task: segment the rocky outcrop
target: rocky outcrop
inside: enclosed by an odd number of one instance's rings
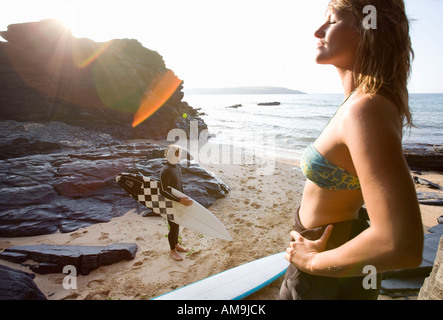
[[[280,102],[262,102],[264,103],[259,103],[256,105],[261,106],[277,106],[281,104]]]
[[[76,274],[87,275],[93,270],[101,266],[108,265],[124,260],[130,260],[134,259],[138,248],[136,244],[115,243],[107,246],[73,246],[51,245],[44,244],[42,245],[31,245],[11,247],[4,250],[0,255],[0,259],[22,264],[27,266],[34,272],[39,274],[58,273],[64,273],[63,269],[67,266],[75,267]],[[33,260],[35,264],[24,264],[29,260]]]
[[[192,121],[194,129],[196,122],[199,132],[207,127],[194,109],[184,102],[181,86],[166,103],[148,119],[136,127],[132,127],[133,114],[157,80],[167,69],[162,57],[156,52],[143,47],[138,41],[126,39],[114,40],[104,43],[97,43],[87,39],[76,39],[53,19],[38,22],[10,25],[6,31],[0,33],[7,42],[0,43],[0,237],[28,236],[72,231],[96,223],[108,221],[140,205],[115,183],[115,175],[134,168],[155,174],[163,159],[163,149],[157,144],[143,141],[166,140],[171,129],[181,129],[189,133]],[[184,169],[184,191],[207,207],[217,199],[226,195],[228,188],[223,182],[194,163]]]
[[[408,164],[411,169],[427,170],[434,171],[443,172],[443,145],[419,144],[403,144],[403,151]]]
[[[443,300],[443,235],[440,239],[439,247],[437,252],[436,257],[431,274],[428,278],[426,278],[420,291],[418,296],[418,300]]]
[[[182,85],[157,112],[139,126],[132,128],[132,117],[145,97],[151,92],[159,77],[168,71],[161,55],[142,46],[136,39],[118,39],[103,43],[97,43],[85,38],[78,39],[74,37],[55,20],[44,20],[39,22],[8,25],[8,30],[0,33],[7,42],[0,42],[0,119],[24,122],[43,122],[56,121],[94,131],[98,134],[107,133],[119,139],[151,138],[156,139],[165,139],[168,132],[174,128],[189,129],[189,121],[196,120],[201,130],[207,127],[193,108],[183,101]],[[187,115],[185,120],[183,114]]]

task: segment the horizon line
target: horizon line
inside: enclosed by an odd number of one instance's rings
[[[200,90],[216,90],[225,89],[223,90],[230,89],[242,89],[263,88],[269,88],[282,89],[294,91],[297,91],[304,94],[343,94],[343,92],[313,92],[305,91],[298,89],[294,89],[286,87],[280,86],[276,86],[268,85],[270,86],[263,85],[259,86],[249,85],[244,85],[246,86],[242,86],[222,87],[224,86],[216,87],[197,87],[183,88],[183,91]],[[442,92],[421,92],[415,91],[413,92],[409,92],[409,94],[443,94],[443,90]],[[290,94],[292,93],[287,93]]]

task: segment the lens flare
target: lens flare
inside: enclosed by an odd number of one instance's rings
[[[162,76],[158,82],[154,85],[152,90],[146,97],[141,104],[138,110],[134,115],[132,126],[135,127],[144,121],[148,118],[154,113],[168,100],[181,84],[183,81],[178,78],[173,72],[172,70],[167,70]]]
[[[85,68],[99,58],[108,48],[112,43],[112,40],[102,44],[86,57],[80,57],[80,53],[77,52],[81,51],[76,48],[74,48],[74,58],[76,65],[80,68]]]

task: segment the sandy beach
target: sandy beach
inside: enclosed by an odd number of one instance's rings
[[[124,216],[112,219],[109,223],[96,224],[73,232],[30,237],[10,238],[0,238],[0,250],[13,246],[31,244],[86,245],[107,245],[113,243],[135,243],[139,246],[135,259],[101,267],[77,278],[77,289],[64,289],[62,284],[65,274],[36,275],[35,282],[49,300],[140,300],[149,299],[241,264],[285,250],[288,243],[295,208],[299,205],[305,179],[298,167],[298,162],[280,159],[276,161],[272,175],[259,175],[255,164],[201,165],[208,170],[213,172],[231,188],[228,197],[216,201],[216,203],[208,209],[224,223],[233,238],[232,242],[201,236],[189,229],[181,229],[182,244],[191,250],[189,254],[184,254],[184,260],[178,263],[170,257],[168,243],[166,236],[168,231],[165,219],[161,217],[143,217],[135,202]],[[421,205],[424,230],[437,224],[437,219],[441,214],[441,207]],[[281,279],[248,298],[255,300],[277,300]],[[433,172],[424,172],[420,177],[443,186],[443,175]],[[0,260],[1,264],[29,272],[29,268],[5,261]],[[417,190],[430,191],[422,186],[417,186]]]

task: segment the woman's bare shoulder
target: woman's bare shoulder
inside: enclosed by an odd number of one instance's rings
[[[396,119],[400,119],[400,115],[398,109],[392,100],[391,100],[386,97],[379,94],[357,94],[353,100],[352,100],[348,109],[350,115],[357,116],[360,114],[367,116],[379,116],[383,115],[388,117],[392,117]]]
[[[375,130],[393,130],[396,132],[401,134],[402,123],[400,115],[396,106],[391,100],[379,94],[357,94],[349,104],[344,112],[343,121],[344,126],[349,129],[354,126],[368,130],[374,129]]]

